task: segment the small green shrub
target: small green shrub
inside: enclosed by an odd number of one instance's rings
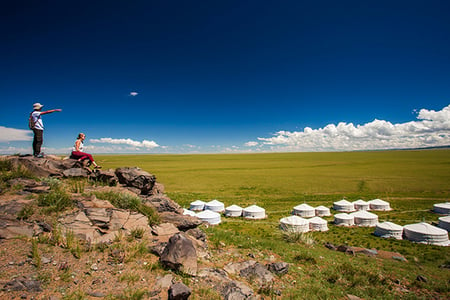
[[[69,191],[73,193],[84,193],[85,188],[87,183],[87,180],[83,178],[84,179],[72,179],[68,181]]]
[[[49,185],[51,190],[57,190],[61,189],[63,184],[62,181],[57,178],[53,177],[47,177],[42,179],[43,182]]]
[[[40,271],[37,276],[37,278],[41,283],[46,284],[50,283],[52,279],[52,272],[50,271]]]
[[[73,201],[68,193],[61,189],[57,188],[55,190],[51,190],[48,194],[40,194],[38,198],[38,206],[45,207],[44,212],[60,212],[68,208],[73,206]]]
[[[136,228],[132,229],[130,233],[130,237],[134,239],[142,239],[144,235],[145,231],[145,229],[143,228]]]
[[[223,298],[219,292],[217,290],[205,287],[206,288],[201,288],[196,291],[196,293],[200,298],[201,299],[218,300],[223,299]]]
[[[64,239],[61,228],[57,223],[53,224],[53,229],[49,240],[50,244],[54,245],[61,246],[65,244]]]
[[[145,299],[144,297],[148,294],[148,293],[149,292],[144,289],[136,289],[131,287],[126,289],[125,289],[122,294],[118,295],[114,295],[111,299],[124,300],[138,300]]]
[[[82,249],[80,242],[76,237],[73,232],[74,231],[68,230],[65,235],[65,244],[63,245],[62,246],[70,251],[73,256],[78,259],[81,257]]]
[[[12,162],[10,160],[6,160],[0,159],[0,172],[9,171],[11,171],[13,168]]]
[[[285,233],[283,234],[283,238],[286,242],[291,243],[298,243],[303,244],[309,246],[313,245],[315,242],[315,241],[312,234],[308,232],[309,233],[305,233],[301,232],[302,233]]]
[[[38,243],[37,239],[32,239],[31,242],[32,242],[31,257],[33,261],[33,264],[38,268],[42,267],[41,266],[41,258],[38,247]]]
[[[314,256],[308,252],[304,251],[300,251],[302,252],[294,256],[294,260],[298,262],[304,262],[309,263],[316,264],[317,262]]]
[[[66,295],[61,299],[65,300],[82,300],[87,299],[87,294],[83,291],[74,291],[76,292],[72,292]]]
[[[18,212],[17,217],[20,220],[26,220],[30,218],[33,214],[34,213],[34,209],[33,206],[28,204],[29,205],[26,205]]]
[[[105,192],[94,192],[94,194],[97,198],[108,201],[113,205],[118,208],[124,209],[128,209],[137,211],[141,203],[141,199],[137,196],[126,193],[119,193],[112,191],[109,191]]]
[[[139,257],[141,257],[148,253],[149,253],[148,247],[147,247],[146,243],[142,241],[143,242],[138,243],[133,245],[128,248],[126,257],[125,261],[128,262],[130,262]]]
[[[147,216],[148,220],[148,224],[151,226],[156,225],[160,223],[160,218],[159,214],[155,211],[155,209],[151,207],[141,203],[139,207],[138,211],[144,215]]]
[[[158,224],[160,220],[158,214],[153,208],[142,203],[141,199],[137,196],[125,193],[119,193],[112,191],[108,191],[106,192],[94,192],[95,196],[100,199],[109,201],[113,205],[118,208],[131,210],[139,212],[144,215],[147,216],[149,225],[153,225]]]
[[[5,160],[0,160],[0,182],[5,182],[12,179],[19,178],[25,178],[36,179],[36,178],[29,170],[24,167],[20,165],[16,167],[15,168],[11,161]]]
[[[130,273],[125,273],[127,274],[123,274],[119,277],[119,281],[122,282],[127,282],[127,284],[132,284],[139,281],[140,280],[140,276],[138,274]]]

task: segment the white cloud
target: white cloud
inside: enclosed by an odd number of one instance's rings
[[[8,142],[25,141],[29,141],[33,139],[31,135],[32,131],[28,130],[9,128],[2,126],[0,126],[0,142]]]
[[[422,109],[418,112],[417,117],[418,121],[395,124],[387,121],[374,119],[374,121],[361,125],[356,126],[351,123],[340,122],[336,125],[330,124],[323,128],[315,129],[307,127],[302,131],[279,131],[272,137],[267,138],[263,137],[257,138],[271,151],[338,151],[369,150],[442,146],[450,145],[450,104],[437,112],[432,110]]]
[[[254,147],[258,145],[259,145],[259,143],[254,141],[250,141],[244,144],[244,145],[248,147]]]
[[[130,96],[134,96],[133,97],[138,95],[139,93],[135,91],[133,91],[129,93]]]
[[[152,141],[145,140],[141,141],[135,141],[129,138],[125,139],[102,138],[101,138],[99,139],[90,139],[91,144],[92,143],[96,143],[117,144],[123,144],[132,146],[138,148],[142,148],[151,149],[159,147],[159,146],[156,142]]]

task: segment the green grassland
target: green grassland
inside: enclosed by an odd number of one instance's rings
[[[254,203],[266,209],[267,219],[256,221],[223,218],[220,225],[206,229],[214,249],[237,247],[243,254],[256,253],[264,259],[273,254],[292,264],[290,274],[280,279],[278,286],[265,289],[263,293],[270,295],[273,288],[283,289],[282,299],[339,299],[350,293],[367,299],[427,299],[431,298],[444,299],[450,297],[450,269],[439,267],[450,263],[450,247],[443,247],[417,244],[407,241],[387,240],[373,236],[373,228],[343,228],[334,226],[329,222],[329,232],[315,232],[299,238],[288,238],[278,229],[279,219],[290,214],[294,206],[305,202],[313,206],[324,205],[330,208],[334,202],[345,198],[350,201],[359,199],[368,200],[379,198],[389,202],[394,210],[387,212],[377,212],[380,222],[388,220],[403,225],[425,221],[430,223],[437,222],[439,216],[430,211],[435,203],[450,201],[450,150],[425,150],[421,151],[393,151],[314,153],[227,154],[189,155],[97,155],[97,159],[104,168],[113,168],[125,166],[137,166],[155,175],[160,183],[164,184],[167,195],[187,209],[190,202],[199,199],[205,201],[217,199],[228,205],[235,204],[245,207]],[[397,252],[405,256],[409,262],[374,258],[359,255],[354,257],[329,250],[322,246],[325,242]],[[425,282],[416,281],[417,274],[429,279]]]

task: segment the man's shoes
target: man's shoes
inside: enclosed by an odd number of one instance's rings
[[[37,158],[42,158],[45,156],[42,154],[37,154],[39,155],[33,155]]]

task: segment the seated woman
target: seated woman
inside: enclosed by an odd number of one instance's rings
[[[91,164],[96,168],[100,168],[102,167],[98,166],[94,160],[92,155],[87,153],[83,152],[83,142],[85,139],[85,134],[83,133],[79,133],[78,137],[72,150],[70,158],[76,159],[81,162],[86,159],[90,160],[89,161],[89,165]]]

